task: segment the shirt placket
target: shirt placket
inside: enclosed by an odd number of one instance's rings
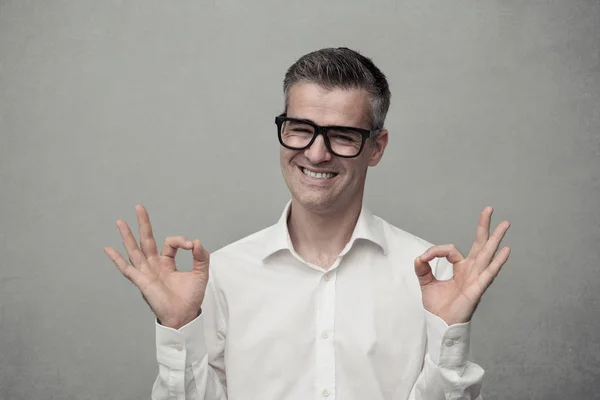
[[[336,395],[335,388],[335,354],[334,350],[335,330],[335,322],[336,275],[335,264],[329,272],[323,274],[319,283],[318,297],[317,304],[318,305],[316,327],[316,398],[330,400],[335,399]]]

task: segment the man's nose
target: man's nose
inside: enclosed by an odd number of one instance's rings
[[[305,150],[305,157],[309,159],[311,163],[316,164],[327,161],[331,160],[332,154],[328,150],[325,144],[323,135],[318,135],[315,140],[310,147]]]

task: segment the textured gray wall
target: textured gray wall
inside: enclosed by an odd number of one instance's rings
[[[487,203],[496,207],[495,222],[507,218],[513,223],[505,243],[514,248],[509,263],[485,296],[473,322],[474,359],[486,369],[485,399],[600,399],[600,273],[600,4],[596,1],[305,1],[301,2],[221,0],[205,1],[44,1],[0,1],[0,398],[14,400],[51,399],[148,399],[155,373],[153,317],[135,288],[123,278],[102,251],[105,245],[121,247],[115,222],[118,217],[135,224],[135,203],[147,205],[159,239],[178,233],[201,238],[211,251],[274,222],[289,196],[280,176],[274,116],[282,110],[281,82],[286,68],[303,53],[327,46],[350,46],[373,58],[389,78],[393,94],[389,118],[390,142],[382,164],[370,172],[366,202],[377,215],[434,243],[454,243],[464,250],[469,249],[479,212]],[[188,264],[189,252],[178,259]]]

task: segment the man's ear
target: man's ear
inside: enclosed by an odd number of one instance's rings
[[[365,144],[371,148],[371,153],[368,165],[372,167],[377,165],[380,161],[384,153],[386,147],[388,143],[388,132],[386,129],[382,129],[374,138],[368,140],[370,143]]]

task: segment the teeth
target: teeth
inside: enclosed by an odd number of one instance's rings
[[[335,176],[335,174],[331,173],[317,173],[310,171],[305,168],[302,168],[303,173],[308,176],[319,179],[327,179],[331,178]]]

